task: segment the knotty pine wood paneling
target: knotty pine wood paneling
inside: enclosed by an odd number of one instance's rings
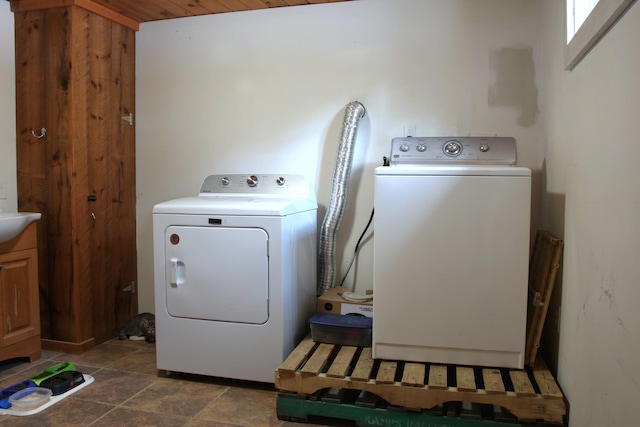
[[[131,310],[136,307],[131,305],[131,294],[122,292],[135,278],[135,211],[131,211],[135,204],[135,166],[134,127],[120,118],[134,111],[134,90],[135,32],[118,25],[113,25],[99,16],[88,12],[83,12],[86,16],[79,21],[88,23],[93,41],[88,48],[88,78],[81,79],[81,84],[86,92],[88,116],[86,134],[81,137],[87,140],[87,197],[94,196],[95,202],[79,201],[81,213],[91,219],[89,223],[92,246],[90,261],[94,300],[94,333],[98,342],[113,338],[113,325],[121,325],[130,318]],[[113,324],[104,321],[100,319],[113,319]]]
[[[152,21],[203,15],[282,7],[349,1],[356,0],[134,0],[10,0],[11,8],[15,13],[57,7],[78,6],[132,29],[138,32],[140,23]]]
[[[47,337],[53,329],[50,306],[60,313],[57,327],[62,330],[73,330],[66,315],[72,308],[70,295],[53,294],[49,292],[52,282],[72,283],[73,279],[71,236],[72,229],[70,219],[72,215],[71,194],[72,156],[70,142],[70,60],[67,39],[69,28],[65,9],[50,9],[19,14],[15,14],[16,38],[16,100],[17,140],[18,210],[42,212],[44,217],[38,223],[38,247],[42,336]],[[47,136],[39,140],[31,134],[34,129],[37,135],[41,127],[46,127]]]
[[[139,23],[160,20],[176,18],[220,13],[239,12],[243,11],[281,7],[327,3],[354,0],[143,0],[139,1],[125,0],[92,0],[97,4],[108,8]]]
[[[101,342],[115,337],[118,328],[137,312],[137,296],[123,291],[136,277],[135,228],[135,128],[120,118],[134,109],[135,49],[135,31],[79,7],[71,6],[16,13],[16,69],[18,144],[18,203],[20,209],[43,212],[42,230],[43,238],[40,249],[42,336],[48,340],[75,343],[86,350],[87,341]],[[47,138],[35,139],[30,130],[47,127]]]

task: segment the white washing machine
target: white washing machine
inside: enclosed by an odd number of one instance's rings
[[[374,296],[373,353],[374,358],[450,364],[522,368],[524,361],[527,307],[530,224],[531,170],[513,166],[516,161],[516,141],[512,138],[435,138],[397,138],[392,141],[390,166],[375,168]]]
[[[308,332],[308,319],[314,313],[316,299],[317,229],[317,202],[304,177],[296,175],[211,175],[205,179],[198,196],[177,199],[158,204],[153,209],[156,338],[157,368],[163,370],[264,382],[274,382],[274,371]]]

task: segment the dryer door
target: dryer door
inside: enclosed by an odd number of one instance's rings
[[[269,318],[268,303],[268,236],[264,229],[256,228],[237,228],[182,226],[170,226],[165,230],[165,283],[167,312],[173,317],[255,324],[265,323]]]

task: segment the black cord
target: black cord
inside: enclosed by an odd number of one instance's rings
[[[365,235],[371,224],[374,217],[374,209],[372,209],[370,217],[368,221],[355,246],[354,252],[353,256],[340,284],[341,287],[344,283],[348,275],[359,250],[359,247]]]
[[[355,252],[357,252],[359,248],[359,246],[364,236],[371,224],[374,217],[374,209],[372,208],[371,214],[367,224],[364,229],[357,242],[355,248]]]
[[[371,224],[374,217],[374,208],[372,208],[371,214],[369,219],[355,246],[354,252],[353,256],[345,273],[339,285],[342,286],[347,278],[358,252],[361,243],[365,235]],[[387,156],[383,156],[383,166],[389,166],[389,159]]]

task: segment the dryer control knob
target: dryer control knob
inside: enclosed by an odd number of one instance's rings
[[[409,151],[410,147],[408,144],[403,144],[399,147],[400,151],[405,152]]]
[[[424,144],[419,144],[416,148],[418,152],[425,152],[427,150],[427,146]]]
[[[230,179],[227,177],[222,177],[220,181],[223,187],[224,186],[228,186],[230,183]]]
[[[276,180],[276,184],[279,186],[282,186],[286,183],[286,179],[283,177],[278,177]]]
[[[248,186],[253,188],[257,186],[259,182],[259,178],[255,175],[250,175],[252,176],[247,177],[247,181],[246,181]]]

